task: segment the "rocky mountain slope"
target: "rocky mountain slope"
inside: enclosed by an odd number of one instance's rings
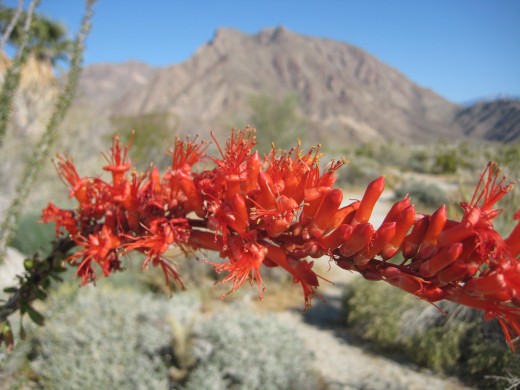
[[[509,142],[520,140],[520,100],[498,100],[489,102],[480,102],[461,110],[456,117],[456,122],[462,127],[464,132],[467,136],[494,141]]]
[[[151,113],[167,113],[177,118],[180,133],[205,133],[210,130],[224,131],[229,123],[235,123],[238,128],[249,122],[251,112],[249,101],[251,97],[261,95],[279,99],[292,95],[298,98],[298,115],[305,120],[307,132],[318,132],[320,142],[350,142],[389,139],[413,142],[420,142],[432,139],[462,137],[463,133],[458,123],[453,121],[459,107],[429,90],[416,85],[402,74],[359,48],[341,42],[298,35],[280,27],[275,29],[265,29],[255,35],[249,35],[230,29],[219,29],[211,41],[200,48],[192,58],[181,64],[154,69],[138,63],[115,65],[95,65],[87,68],[83,74],[78,104],[87,104],[92,109],[103,110],[110,116],[133,116]]]
[[[0,149],[2,160],[0,167],[0,218],[13,194],[24,167],[23,162],[31,155],[33,145],[37,142],[44,129],[51,114],[58,91],[58,84],[50,64],[38,60],[33,56],[29,56],[21,71],[19,88],[13,98],[10,115],[10,121]],[[5,53],[0,50],[0,84],[2,86],[7,69],[11,67],[11,61]]]

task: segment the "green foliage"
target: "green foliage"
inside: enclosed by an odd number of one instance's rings
[[[51,243],[55,236],[54,227],[50,224],[45,224],[37,223],[41,216],[37,214],[24,214],[21,218],[13,237],[11,245],[26,255],[30,255],[37,252],[44,254],[49,252],[51,249]]]
[[[377,165],[374,160],[369,160],[362,158],[348,163],[343,167],[337,171],[337,186],[354,185],[365,185],[379,176],[381,172],[377,170]]]
[[[304,349],[301,342],[294,334],[294,330],[284,325],[272,317],[261,317],[252,313],[235,308],[233,313],[221,313],[203,323],[196,333],[199,341],[196,351],[200,363],[191,373],[186,384],[186,389],[283,389],[315,389],[317,385],[310,368],[312,358],[309,352]]]
[[[361,278],[358,282],[354,283],[348,287],[346,293],[345,305],[347,316],[347,323],[351,326],[355,328],[356,333],[365,339],[376,342],[382,349],[387,350],[394,349],[399,343],[401,332],[400,323],[403,311],[409,310],[414,307],[416,299],[412,295],[407,295],[395,288],[391,288],[383,283],[370,283]],[[382,304],[383,299],[386,304]]]
[[[435,184],[416,181],[414,180],[402,183],[399,187],[395,189],[395,195],[396,199],[402,199],[408,193],[413,203],[429,207],[437,207],[448,202],[448,197],[442,188]]]
[[[434,164],[432,170],[433,173],[444,174],[451,174],[456,173],[459,164],[459,160],[457,152],[455,149],[447,149],[449,150],[444,150],[437,153],[435,157]]]
[[[493,160],[497,161],[501,167],[505,167],[509,172],[510,174],[514,175],[517,179],[520,175],[520,143],[515,144],[508,144],[501,146],[493,157]]]
[[[362,144],[356,148],[354,152],[356,157],[361,157],[374,158],[374,157],[376,153],[373,144]]]
[[[111,122],[116,129],[116,132],[121,135],[122,139],[129,139],[133,137],[132,142],[132,158],[137,162],[148,162],[153,161],[155,165],[161,166],[166,163],[169,159],[165,153],[158,153],[165,149],[165,140],[172,139],[176,132],[177,120],[168,113],[164,112],[154,112],[136,116],[116,116],[111,118]],[[146,169],[148,166],[140,167]]]
[[[472,337],[468,352],[467,363],[465,367],[467,374],[477,378],[482,378],[482,388],[495,389],[504,389],[504,382],[496,379],[496,377],[510,377],[512,374],[516,376],[517,383],[520,383],[520,355],[504,348],[502,340],[497,337],[484,340],[476,334]]]
[[[52,292],[46,311],[46,327],[40,328],[28,327],[28,340],[17,349],[0,370],[0,375],[18,381],[21,388],[27,388],[32,381],[42,388],[65,388],[69,389],[114,388],[158,389],[175,388],[198,389],[223,389],[236,388],[259,389],[318,389],[318,382],[311,369],[312,357],[291,329],[272,317],[261,317],[240,308],[219,313],[198,323],[201,303],[197,295],[192,293],[179,293],[169,299],[124,288],[115,289],[105,282],[96,287],[88,286],[80,289],[70,284],[61,284],[59,290]]]
[[[260,150],[265,153],[269,152],[273,141],[277,148],[286,149],[292,147],[296,142],[299,137],[301,140],[304,134],[301,130],[303,123],[298,117],[297,112],[297,98],[293,95],[288,96],[281,100],[264,95],[251,96],[249,102],[252,112],[250,120],[250,125],[257,129],[257,138]]]
[[[2,145],[4,136],[7,129],[8,123],[12,108],[13,100],[20,83],[21,75],[21,69],[27,60],[29,51],[28,44],[30,36],[29,32],[33,17],[34,10],[39,1],[40,0],[32,2],[24,19],[24,26],[19,35],[20,39],[19,47],[10,67],[7,70],[4,75],[3,83],[0,92],[0,148]],[[20,15],[13,13],[12,17],[17,17]],[[0,242],[0,253],[2,250]]]
[[[40,61],[48,61],[54,65],[57,61],[68,59],[71,51],[72,42],[68,39],[66,28],[61,24],[55,21],[49,19],[41,15],[34,15],[29,31],[29,38],[27,42],[28,50],[33,53]],[[24,26],[27,15],[27,12],[23,12],[15,25],[8,42],[18,47],[24,45]],[[0,31],[5,31],[16,12],[16,10],[12,8],[4,6],[0,6]]]
[[[490,376],[506,376],[520,372],[520,356],[510,351],[503,339],[499,325],[495,322],[482,323],[481,313],[467,309],[465,313],[446,317],[436,308],[392,286],[382,283],[371,283],[359,278],[348,287],[345,294],[345,306],[347,314],[347,323],[352,331],[364,339],[374,342],[376,347],[386,351],[402,353],[417,363],[440,372],[462,375],[469,382],[481,388],[503,388],[503,384]],[[455,309],[455,304],[440,302],[440,307],[449,313]]]
[[[428,328],[423,331],[415,333],[410,339],[404,341],[408,353],[415,362],[438,371],[449,371],[459,360],[461,356],[461,343],[463,338],[471,328],[471,325],[457,320],[452,320],[448,322],[443,318],[440,324]]]

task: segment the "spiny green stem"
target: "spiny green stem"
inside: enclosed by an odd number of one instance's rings
[[[68,251],[76,245],[75,242],[68,238],[64,238],[54,243],[53,251],[43,260],[38,263],[43,265],[36,271],[26,271],[25,275],[20,280],[20,284],[16,286],[16,290],[7,301],[0,306],[0,323],[4,322],[11,315],[20,309],[21,304],[29,304],[38,298],[35,291],[43,285],[49,278],[51,273],[55,272],[57,268],[61,267],[61,261],[65,258]]]
[[[0,43],[0,50],[2,50],[5,44],[9,39],[12,32],[15,27],[18,20],[22,13],[23,9],[23,5],[24,1],[22,0],[18,0],[18,5],[9,24],[5,30],[2,36]]]
[[[83,58],[84,46],[84,42],[90,29],[90,23],[93,12],[93,6],[96,0],[87,0],[86,9],[82,22],[80,31],[74,43],[71,61],[71,68],[68,74],[66,85],[58,98],[51,116],[45,130],[40,139],[33,149],[32,158],[27,162],[21,179],[17,187],[15,196],[8,209],[0,227],[0,263],[2,263],[4,258],[7,245],[11,238],[20,216],[24,204],[32,188],[37,175],[40,170],[43,163],[48,158],[51,146],[59,130],[59,126],[63,120],[72,102],[79,80]]]
[[[21,43],[10,67],[6,72],[4,76],[4,80],[0,94],[0,148],[2,145],[3,141],[9,121],[13,100],[16,92],[19,86],[21,75],[21,70],[27,59],[29,51],[28,43],[30,36],[30,30],[34,11],[40,2],[40,0],[33,0],[28,9],[22,33]]]

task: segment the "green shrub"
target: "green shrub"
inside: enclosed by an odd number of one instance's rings
[[[426,183],[412,180],[403,183],[395,189],[395,195],[396,199],[402,199],[408,193],[413,203],[422,205],[428,207],[437,207],[442,204],[446,204],[448,202],[448,198],[444,190],[440,187],[434,184]]]
[[[298,117],[298,101],[297,96],[291,94],[282,99],[266,95],[254,95],[249,98],[249,104],[251,111],[249,122],[257,131],[256,135],[258,143],[258,147],[261,152],[266,153],[270,152],[273,141],[277,148],[286,149],[290,148],[296,144],[298,136],[301,139],[304,134],[301,130],[304,125],[303,121]]]
[[[494,320],[483,324],[480,312],[468,309],[456,312],[456,305],[450,302],[439,302],[438,305],[443,311],[457,314],[445,316],[435,307],[384,283],[371,283],[359,278],[347,288],[345,295],[345,306],[347,314],[347,323],[354,333],[366,340],[374,342],[376,347],[386,351],[403,353],[416,363],[433,369],[437,371],[460,375],[473,385],[488,389],[504,387],[505,382],[495,377],[508,378],[520,372],[520,356],[510,351],[503,339],[500,327]]]
[[[431,164],[430,160],[431,157],[427,150],[419,149],[413,151],[410,156],[407,165],[408,168],[414,172],[423,173],[429,172]]]
[[[153,112],[135,116],[115,116],[111,118],[111,123],[115,128],[115,132],[120,135],[122,140],[126,142],[133,136],[132,145],[132,161],[136,163],[144,161],[147,165],[152,160],[156,166],[166,166],[171,160],[167,154],[162,152],[166,147],[166,140],[173,140],[179,121],[177,117],[165,112]],[[147,169],[148,165],[139,168]]]
[[[354,153],[357,158],[362,157],[366,157],[371,159],[375,157],[376,152],[375,151],[375,146],[371,143],[365,143],[360,145],[355,149]]]
[[[406,350],[409,355],[415,362],[438,371],[450,371],[453,366],[460,360],[461,354],[461,341],[468,331],[471,325],[458,320],[453,320],[448,323],[445,319],[440,324],[430,327],[424,331],[413,334],[413,336],[405,340]]]
[[[433,173],[444,174],[449,174],[456,173],[460,162],[456,149],[449,149],[441,151],[436,154],[432,170]]]
[[[196,355],[201,363],[191,372],[185,389],[314,389],[318,386],[311,373],[310,366],[312,359],[311,354],[302,346],[302,342],[295,336],[294,330],[284,325],[273,317],[262,317],[237,308],[231,313],[221,313],[203,323],[197,332],[198,344]]]
[[[41,216],[38,214],[26,214],[21,217],[19,224],[16,229],[11,245],[26,255],[31,255],[37,252],[43,254],[47,254],[51,249],[51,243],[55,236],[54,224],[42,224],[38,222]]]
[[[365,158],[356,159],[356,160],[348,163],[337,172],[338,176],[337,181],[337,186],[354,185],[359,185],[366,186],[371,181],[377,178],[380,174],[376,161]]]
[[[245,388],[250,389],[318,389],[318,380],[311,370],[312,357],[292,331],[273,317],[260,317],[244,310],[224,311],[196,324],[202,306],[198,295],[191,293],[179,293],[169,299],[124,288],[116,289],[108,283],[100,283],[99,287],[88,286],[80,289],[67,283],[51,294],[45,314],[47,324],[42,328],[27,327],[29,339],[21,344],[9,358],[0,356],[3,366],[0,370],[0,375],[6,382],[21,388],[40,387],[52,389],[117,389],[166,389],[170,388],[211,389]]]
[[[347,322],[349,326],[353,326],[356,333],[364,339],[376,342],[378,346],[385,350],[392,350],[401,342],[399,341],[401,332],[400,320],[404,311],[411,309],[415,303],[415,299],[411,296],[403,294],[396,288],[391,288],[382,283],[370,283],[362,279],[362,283],[353,283],[348,289],[346,295],[346,304]],[[381,300],[386,301],[385,305]]]

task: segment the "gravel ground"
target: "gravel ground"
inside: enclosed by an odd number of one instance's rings
[[[348,333],[344,326],[338,323],[338,316],[341,310],[339,306],[340,297],[338,293],[340,287],[329,287],[324,295],[328,303],[318,303],[304,315],[300,312],[283,311],[276,314],[283,322],[293,328],[308,349],[314,353],[315,359],[315,368],[322,374],[328,390],[353,389],[408,389],[412,390],[441,389],[453,390],[466,389],[456,378],[442,378],[427,370],[423,370],[396,359],[375,355],[364,349],[360,343]],[[328,293],[334,293],[335,297]]]

